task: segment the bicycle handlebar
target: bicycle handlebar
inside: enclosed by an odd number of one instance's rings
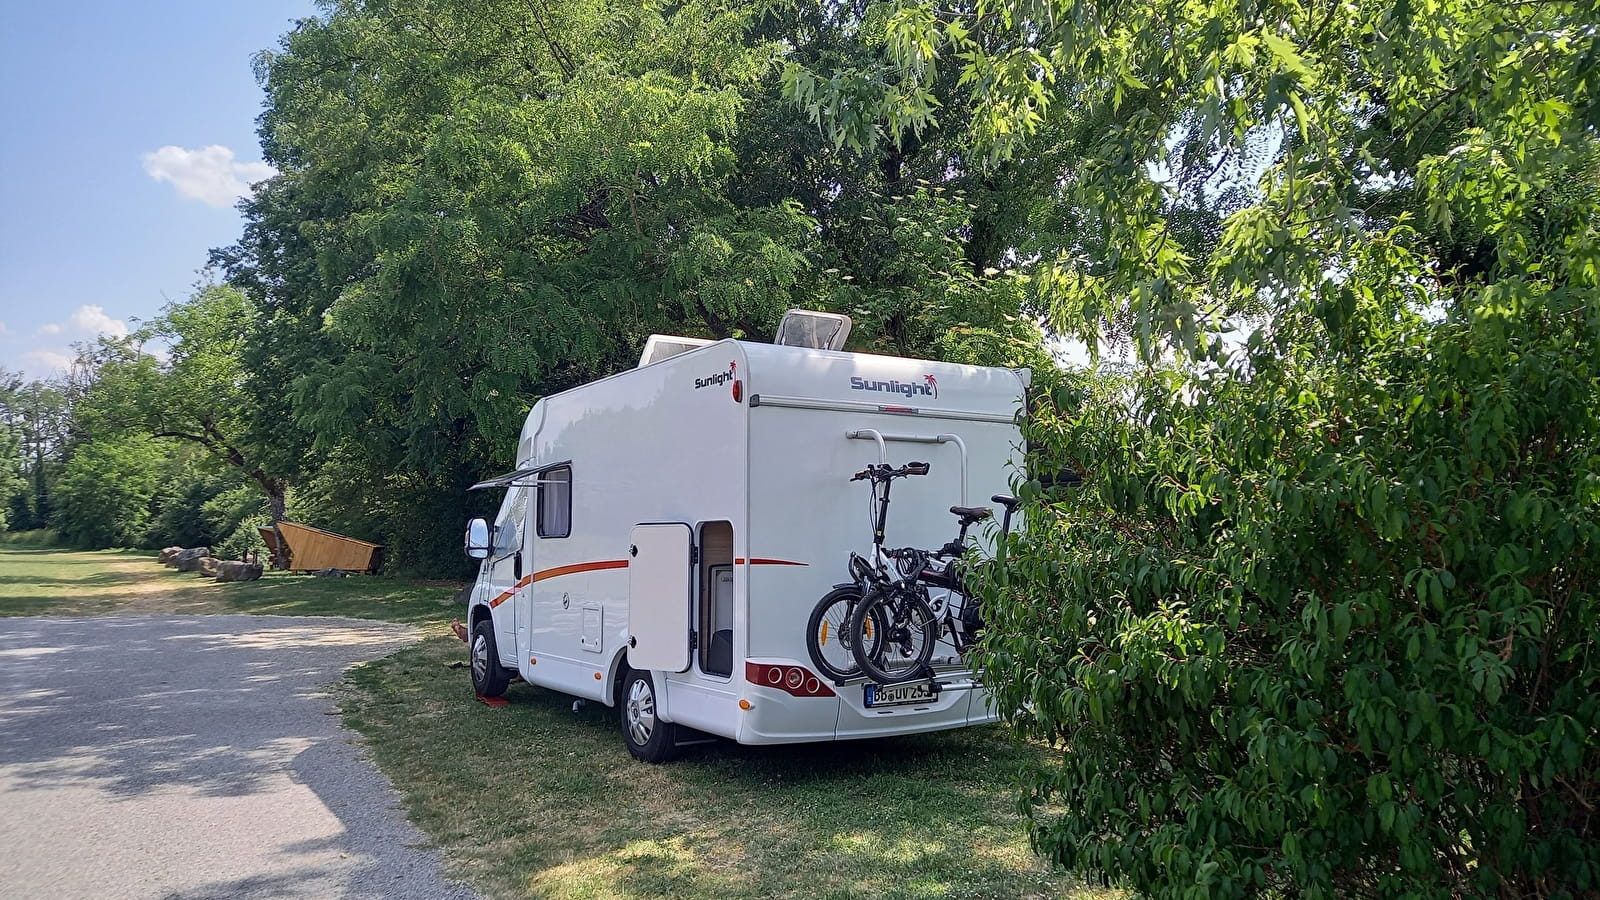
[[[886,481],[894,478],[910,476],[919,476],[928,474],[930,467],[929,463],[912,461],[899,468],[893,468],[887,464],[871,465],[853,475],[851,481],[871,479],[875,481]]]

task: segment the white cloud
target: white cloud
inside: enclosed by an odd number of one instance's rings
[[[28,369],[36,374],[47,374],[51,372],[65,372],[69,370],[74,358],[63,352],[45,350],[25,352],[21,357],[25,362],[33,364]]]
[[[36,336],[56,336],[69,333],[91,337],[104,335],[116,338],[126,337],[131,331],[125,321],[113,318],[106,314],[103,307],[97,304],[83,304],[73,311],[65,322],[53,322],[42,325],[35,332]]]
[[[277,171],[265,162],[244,163],[236,162],[234,151],[222,144],[191,150],[172,145],[166,145],[143,156],[143,168],[154,180],[171,182],[182,197],[199,200],[214,207],[224,208],[230,206],[239,198],[250,194],[250,184],[272,177]]]
[[[4,321],[0,321],[0,336],[4,336],[9,333],[9,329]]]
[[[71,324],[81,331],[96,335],[109,335],[117,338],[126,337],[130,332],[124,320],[113,319],[106,315],[102,306],[94,304],[84,304],[74,311],[70,318]]]
[[[75,357],[68,347],[62,346],[66,341],[101,336],[120,338],[127,337],[131,331],[126,321],[109,316],[102,305],[84,303],[71,312],[64,321],[47,323],[39,327],[34,334],[40,337],[51,336],[56,340],[33,342],[33,349],[20,355],[24,369],[33,377],[41,378],[70,370]]]

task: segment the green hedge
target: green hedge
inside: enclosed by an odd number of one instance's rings
[[[1372,309],[1346,324],[1364,340],[1322,360],[1257,356],[1250,374],[1201,380],[1159,375],[1059,390],[1028,426],[1046,467],[1077,466],[1090,476],[1081,489],[1026,489],[1030,524],[1007,589],[992,588],[985,663],[1001,703],[1027,736],[1058,743],[1056,762],[1027,774],[1036,843],[1064,865],[1157,896],[1594,896],[1600,889],[1600,426],[1600,306],[1579,292],[1524,295],[1516,304],[1477,303],[1435,320]]]

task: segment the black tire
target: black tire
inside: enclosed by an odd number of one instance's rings
[[[857,634],[865,627],[876,627],[881,635],[869,645],[859,641],[852,646],[857,663],[868,678],[879,684],[891,684],[923,678],[940,633],[940,621],[925,599],[919,595],[893,590],[873,592],[858,605],[850,626],[850,634]]]
[[[500,663],[492,618],[485,616],[474,626],[469,647],[473,687],[477,694],[484,697],[498,697],[504,694],[511,680],[511,675]]]
[[[650,672],[629,669],[624,677],[619,694],[619,722],[624,742],[633,757],[648,763],[662,763],[678,756],[676,726],[657,717],[657,697]]]
[[[850,629],[850,619],[861,597],[860,588],[850,585],[837,588],[822,597],[815,606],[808,620],[806,644],[810,658],[820,673],[836,683],[860,676],[861,670],[854,656],[850,635],[861,633]],[[871,644],[881,632],[875,620],[868,619],[862,623],[865,639]],[[876,648],[868,647],[870,653]]]

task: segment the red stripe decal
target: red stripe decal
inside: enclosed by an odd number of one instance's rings
[[[779,559],[763,558],[749,558],[748,563],[755,565],[807,566],[809,563]],[[748,561],[743,558],[735,558],[735,564],[742,565]]]

